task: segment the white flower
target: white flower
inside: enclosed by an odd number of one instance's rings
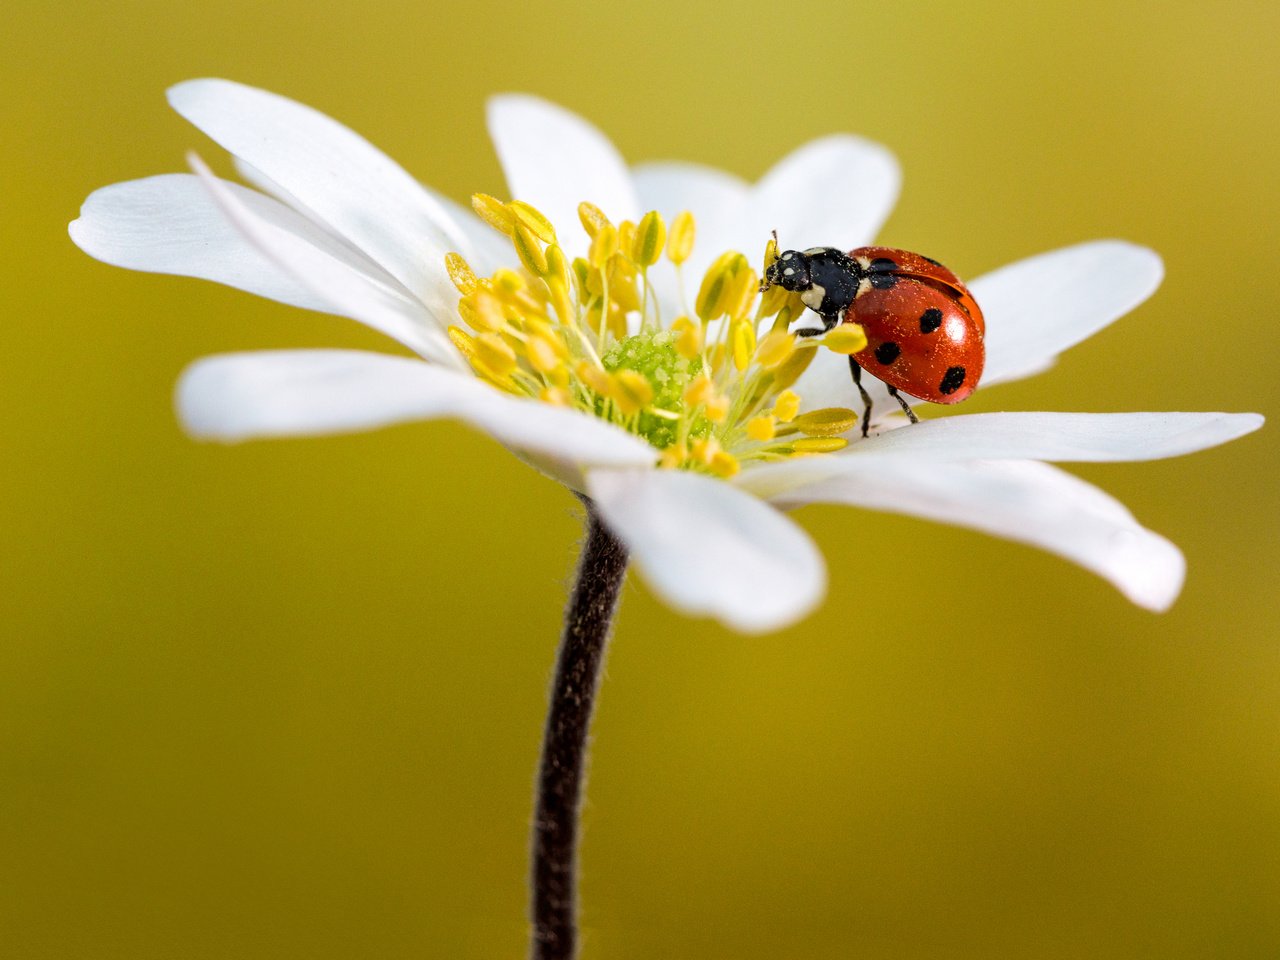
[[[886,149],[852,136],[830,136],[792,152],[755,185],[699,165],[662,163],[628,168],[607,138],[580,118],[534,97],[505,95],[490,102],[489,124],[513,197],[533,205],[524,213],[495,201],[490,216],[525,245],[525,266],[548,281],[535,286],[543,300],[486,340],[471,304],[472,331],[460,328],[458,287],[474,299],[476,279],[455,252],[482,275],[521,266],[504,238],[463,207],[432,193],[358,135],[306,106],[224,80],[195,80],[170,90],[173,108],[230,152],[251,189],[216,178],[194,157],[195,173],[158,176],[103,188],[89,197],[69,232],[85,252],[118,266],[211,279],[289,304],[351,317],[399,341],[421,359],[346,350],[274,351],[206,357],[186,370],[177,388],[178,414],[193,436],[225,441],[333,433],[443,416],[467,421],[593,500],[653,588],[678,610],[712,616],[744,632],[776,629],[807,613],[825,594],[825,566],[811,539],[780,510],[823,501],[905,513],[978,529],[1057,553],[1106,578],[1139,606],[1166,609],[1180,592],[1185,563],[1175,545],[1142,527],[1119,501],[1042,461],[1138,461],[1183,454],[1232,440],[1261,426],[1260,415],[1208,413],[998,413],[947,417],[900,430],[901,416],[885,418],[870,439],[794,428],[794,394],[834,423],[855,396],[844,357],[775,336],[768,348],[813,359],[789,399],[776,384],[759,397],[766,337],[721,298],[710,325],[686,324],[689,336],[728,337],[718,362],[728,370],[739,347],[738,378],[672,412],[682,431],[721,402],[733,408],[701,442],[654,449],[652,387],[665,384],[666,367],[646,385],[609,362],[576,373],[571,358],[547,356],[544,378],[527,386],[535,319],[571,258],[585,256],[607,277],[611,237],[595,240],[579,226],[579,202],[590,200],[631,240],[644,210],[695,215],[699,241],[682,269],[696,277],[706,270],[745,291],[745,258],[726,266],[722,251],[757,249],[774,229],[795,249],[820,244],[852,248],[869,243],[897,197],[899,169]],[[1149,250],[1118,241],[1098,241],[1032,257],[977,279],[970,285],[987,318],[985,390],[1048,368],[1059,354],[1145,301],[1162,280],[1161,260]],[[637,325],[687,312],[675,270],[665,263],[651,275],[621,279],[642,292],[650,279],[653,302],[631,312],[613,332],[581,338],[601,349],[639,331],[636,350],[673,357],[673,335]],[[591,295],[575,284],[571,312],[589,321]],[[554,245],[537,211],[561,230]],[[542,394],[545,404],[494,388]],[[513,341],[520,363],[505,371]],[[683,366],[681,387],[698,377]],[[733,434],[737,448],[714,441]]]

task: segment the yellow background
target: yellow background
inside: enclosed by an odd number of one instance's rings
[[[359,437],[220,447],[189,443],[170,414],[171,385],[186,362],[213,351],[290,346],[383,346],[357,327],[195,281],[127,273],[89,260],[65,236],[83,195],[106,183],[182,168],[186,148],[226,161],[164,105],[163,89],[189,76],[224,75],[309,102],[362,132],[420,177],[456,197],[503,188],[481,118],[486,93],[523,88],[560,101],[601,123],[631,160],[681,156],[754,177],[794,145],[829,131],[852,130],[887,143],[903,161],[906,188],[883,239],[937,255],[968,276],[1052,247],[1110,235],[1150,244],[1165,255],[1169,278],[1155,299],[1033,380],[976,395],[966,410],[1276,410],[1280,199],[1276,4],[1053,0],[1041,3],[564,3],[44,2],[16,0],[0,38],[0,284],[5,309],[0,359],[0,955],[141,960],[521,957],[526,835],[545,688],[578,527],[573,498],[481,436],[451,424],[414,425]],[[823,507],[800,512],[833,569],[828,603],[794,630],[751,640],[672,614],[631,581],[598,715],[585,843],[586,958],[1262,958],[1280,955],[1280,653],[1274,473],[1280,435],[1274,427],[1222,450],[1155,464],[1079,467],[1188,553],[1188,587],[1171,614],[1147,615],[1091,575],[1030,549],[908,519]]]

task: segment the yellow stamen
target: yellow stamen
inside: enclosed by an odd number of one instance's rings
[[[822,338],[822,344],[835,353],[849,355],[859,352],[867,346],[867,338],[861,326],[855,323],[846,322],[838,325]]]
[[[740,463],[736,457],[726,451],[720,450],[713,454],[708,466],[713,474],[723,479],[727,479],[737,474],[741,468]]]
[[[546,216],[534,207],[523,201],[515,200],[508,204],[508,208],[518,222],[522,224],[544,243],[549,244],[556,242],[556,234],[553,226]]]
[[[456,253],[447,253],[445,260],[446,269],[451,280],[460,293],[465,295],[473,292],[477,286],[477,278],[473,270],[464,258]]]
[[[747,422],[746,429],[747,436],[751,439],[760,442],[768,441],[774,438],[776,434],[776,419],[770,415],[760,415],[752,418]]]
[[[594,238],[601,228],[607,225],[611,225],[609,220],[600,209],[590,202],[582,202],[578,208],[578,213],[581,224],[590,237]]]
[[[759,343],[756,352],[756,362],[763,368],[768,370],[778,366],[787,360],[795,350],[796,338],[794,334],[774,330],[766,335]]]
[[[800,401],[799,395],[790,390],[784,390],[777,398],[773,407],[773,414],[780,422],[787,423],[795,419],[799,411]]]
[[[688,359],[693,359],[701,354],[703,346],[703,330],[700,324],[695,323],[687,317],[683,316],[676,319],[671,326],[671,331],[676,337],[675,346],[680,355]]]
[[[475,340],[473,336],[457,326],[450,326],[447,331],[449,338],[464,358],[470,360],[476,353]]]
[[[508,205],[487,194],[478,193],[472,195],[471,202],[473,210],[487,224],[510,238],[514,232],[515,218]]]
[[[842,434],[851,429],[858,421],[858,416],[852,409],[832,407],[809,411],[793,419],[792,426],[800,432],[813,437],[827,437]]]
[[[548,263],[537,236],[524,222],[519,222],[515,225],[513,239],[516,252],[525,268],[539,277],[544,276],[548,273]]]
[[[652,211],[642,217],[631,240],[630,248],[631,260],[640,267],[649,267],[656,263],[662,254],[667,234],[665,222],[659,213]]]
[[[804,437],[791,444],[792,448],[799,453],[829,453],[837,451],[846,447],[849,443],[844,437]]]
[[[734,366],[740,371],[745,370],[750,363],[756,344],[754,328],[749,322],[741,320],[734,322],[731,331],[731,338]]]
[[[669,234],[666,253],[668,258],[674,265],[679,266],[688,260],[693,248],[695,237],[695,224],[693,216],[690,211],[681,211],[673,220]]]
[[[539,393],[539,399],[555,406],[568,407],[572,406],[572,400],[571,396],[567,390],[561,387],[545,387]]]
[[[518,362],[515,352],[503,338],[493,333],[482,333],[476,340],[476,358],[488,368],[500,376],[508,376],[516,369]]]
[[[614,374],[614,387],[613,396],[625,416],[631,416],[648,405],[653,401],[653,389],[647,378],[635,371],[623,369]]]
[[[608,260],[618,249],[618,233],[615,227],[606,221],[593,236],[588,255],[588,261],[593,268],[600,270],[604,268]]]

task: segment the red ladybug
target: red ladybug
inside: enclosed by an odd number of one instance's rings
[[[785,250],[766,272],[764,287],[777,285],[799,293],[804,303],[822,317],[824,327],[801,332],[805,335],[823,334],[841,321],[861,324],[869,340],[866,348],[850,357],[851,373],[865,404],[861,433],[868,435],[872,401],[859,380],[862,369],[883,381],[914,423],[918,419],[898,391],[933,403],[952,404],[964,400],[976,389],[983,370],[985,326],[981,310],[967,288],[952,271],[936,261],[911,252],[885,247],[863,247],[846,254],[834,248],[813,248],[803,251]]]

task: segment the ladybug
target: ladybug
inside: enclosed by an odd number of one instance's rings
[[[860,379],[863,370],[883,381],[913,423],[919,420],[898,391],[933,403],[952,404],[965,400],[976,388],[983,372],[985,324],[981,310],[967,288],[953,272],[935,260],[908,251],[885,247],[860,247],[846,254],[835,248],[819,247],[803,251],[785,250],[766,271],[763,289],[775,285],[799,293],[802,301],[822,318],[823,327],[798,332],[806,336],[824,334],[840,322],[858,323],[867,334],[867,347],[849,357],[851,373],[863,400],[862,436],[868,435],[872,402]]]

